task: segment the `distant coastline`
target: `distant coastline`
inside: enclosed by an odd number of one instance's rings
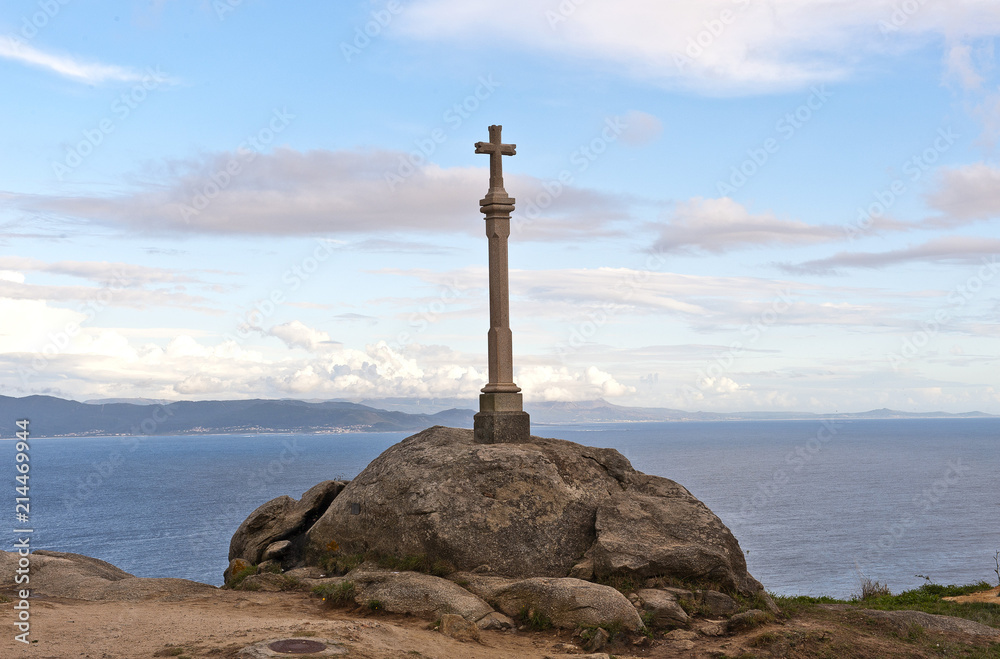
[[[363,432],[415,432],[431,426],[471,427],[475,403],[460,399],[385,399],[356,402],[340,400],[327,401],[277,400],[181,401],[171,402],[142,399],[113,399],[82,402],[40,395],[18,398],[0,395],[0,414],[7,419],[30,418],[35,437],[76,437],[158,435],[319,434],[339,434]],[[578,424],[677,422],[824,421],[930,419],[979,419],[1000,417],[985,413],[907,412],[885,409],[854,413],[761,412],[694,412],[665,408],[622,407],[599,399],[594,401],[528,403],[526,408],[536,426],[560,426]],[[0,427],[0,439],[13,438],[14,428]]]

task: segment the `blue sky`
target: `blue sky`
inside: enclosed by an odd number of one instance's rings
[[[1000,412],[997,337],[1000,332],[1000,163],[1000,81],[995,54],[1000,8],[995,2],[735,0],[666,3],[649,0],[280,2],[224,0],[84,3],[72,0],[9,1],[0,23],[0,72],[3,82],[0,177],[0,384],[7,395],[43,393],[71,398],[473,398],[486,381],[486,243],[478,201],[488,188],[488,159],[473,152],[491,124],[502,124],[504,141],[517,144],[517,156],[504,159],[507,192],[518,200],[509,250],[516,381],[531,401],[605,399],[620,404],[720,411],[760,410],[857,411],[875,408]]]

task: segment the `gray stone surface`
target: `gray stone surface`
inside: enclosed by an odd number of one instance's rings
[[[530,420],[527,412],[494,412],[488,411],[474,414],[474,436],[478,443],[486,444],[526,442],[530,436]]]
[[[462,642],[480,642],[480,628],[474,623],[467,620],[458,614],[442,614],[439,631],[443,634]]]
[[[501,613],[495,611],[488,614],[475,623],[481,630],[508,630],[514,628],[516,624],[513,619]]]
[[[640,578],[662,575],[684,579],[711,580],[749,594],[762,590],[760,584],[747,574],[743,554],[731,533],[708,508],[675,482],[638,473],[619,452],[534,436],[527,444],[478,444],[469,430],[434,427],[406,439],[386,450],[352,481],[307,533],[308,554],[321,555],[332,541],[345,553],[373,551],[400,556],[423,554],[434,560],[445,560],[458,570],[508,577],[564,577],[588,555],[599,578],[621,572]],[[360,514],[350,514],[353,503]]]
[[[996,638],[1000,638],[1000,630],[971,620],[949,616],[931,614],[919,611],[910,611],[906,610],[888,611],[862,609],[858,611],[870,618],[886,622],[904,636],[912,625],[918,625],[926,630],[961,633],[977,636]]]
[[[738,612],[740,606],[730,597],[722,593],[710,590],[702,591],[700,596],[702,607],[709,616],[730,616]]]
[[[641,619],[632,604],[618,591],[611,587],[571,578],[530,578],[515,583],[499,591],[490,602],[508,616],[518,616],[524,611],[534,611],[547,617],[555,627],[573,629],[581,625],[622,624],[624,628],[634,631],[643,628]]]
[[[687,581],[708,582],[730,591],[751,595],[762,590],[762,586],[747,573],[745,559],[737,541],[727,527],[701,502],[680,485],[667,479],[636,472],[629,489],[616,492],[602,502],[597,511],[595,527],[597,538],[588,555],[594,562],[595,575],[599,578],[623,572],[641,577],[668,575]]]
[[[231,540],[229,555],[230,561],[237,558],[245,560],[252,564],[257,564],[264,560],[264,552],[276,542],[299,537],[319,518],[345,485],[345,481],[324,481],[311,488],[297,501],[288,496],[282,496],[265,503],[252,512],[236,531]],[[291,544],[283,550],[282,558],[288,558],[295,552]]]
[[[748,611],[734,615],[725,622],[724,626],[727,633],[737,633],[761,625],[771,619],[770,614],[758,609],[752,609]]]
[[[675,596],[662,590],[654,589],[641,589],[637,593],[642,609],[653,614],[653,625],[658,628],[669,627],[686,627],[689,623],[689,616],[678,603]]]
[[[79,554],[40,550],[31,552],[29,586],[33,597],[39,596],[58,597],[91,601],[133,601],[145,599],[168,599],[186,595],[209,594],[217,590],[214,586],[184,579],[168,578],[139,578],[101,560]],[[0,552],[0,582],[13,585],[20,556],[15,552]]]
[[[374,600],[380,601],[385,611],[393,613],[405,613],[424,617],[435,618],[447,613],[459,615],[474,623],[493,611],[492,607],[481,599],[452,582],[442,578],[414,572],[400,572],[378,571],[359,568],[345,575],[344,580],[355,584],[355,602],[362,607]]]

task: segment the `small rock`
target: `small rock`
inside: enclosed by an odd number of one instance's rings
[[[690,641],[698,638],[698,634],[694,631],[677,629],[667,633],[664,637],[665,639],[673,641]]]
[[[574,645],[566,643],[557,643],[552,646],[552,650],[562,653],[571,654],[577,654],[580,648]]]
[[[687,614],[670,593],[655,589],[641,589],[637,594],[642,604],[642,608],[652,613],[653,617],[652,623],[658,627],[686,627],[690,621]]]
[[[283,571],[280,561],[274,560],[268,560],[261,563],[257,566],[257,574],[266,573],[273,573],[277,574]]]
[[[688,640],[682,640],[678,641],[672,641],[670,644],[672,648],[683,651],[688,651],[694,649],[696,645],[694,641]]]
[[[697,628],[698,632],[705,636],[712,637],[719,637],[725,635],[725,628],[723,624],[719,622],[708,622]]]
[[[588,640],[584,646],[584,650],[592,653],[602,650],[606,645],[610,638],[609,633],[604,629],[599,627],[595,631],[592,637]]]
[[[734,615],[726,623],[725,627],[727,633],[733,633],[758,626],[767,622],[770,615],[756,608],[746,612]]]
[[[585,559],[573,566],[570,570],[567,576],[572,578],[576,578],[584,580],[589,580],[593,579],[594,573],[594,564],[592,558],[585,558]]]
[[[480,631],[477,625],[468,621],[460,615],[454,614],[442,614],[439,631],[443,634],[462,642],[480,642]]]
[[[482,630],[507,630],[515,628],[514,620],[503,614],[498,612],[491,612],[479,619],[476,623],[477,627]]]
[[[273,542],[267,546],[262,555],[262,561],[281,561],[288,553],[292,546],[291,542],[287,540],[281,540],[283,541]]]
[[[729,616],[739,612],[739,605],[730,597],[723,593],[711,590],[702,591],[701,597],[703,606],[709,615],[714,616]]]
[[[235,558],[230,561],[229,565],[224,572],[224,583],[228,584],[231,579],[238,573],[250,566],[250,562],[240,558]]]

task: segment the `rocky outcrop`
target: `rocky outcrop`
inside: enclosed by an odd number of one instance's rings
[[[653,625],[658,628],[665,628],[686,627],[689,622],[689,616],[677,601],[676,596],[662,590],[652,589],[640,589],[636,594],[640,607],[651,614]]]
[[[184,579],[166,578],[139,578],[104,561],[79,554],[40,550],[36,550],[30,554],[30,589],[33,596],[59,597],[93,601],[132,601],[151,598],[163,598],[213,592],[217,589],[210,585]],[[16,552],[0,552],[0,583],[14,585],[20,557]]]
[[[355,587],[355,602],[360,606],[378,606],[389,612],[410,614],[425,617],[435,618],[445,614],[457,614],[473,624],[495,610],[481,599],[454,583],[445,579],[415,572],[399,572],[373,571],[360,568],[345,575],[344,580],[353,583]]]
[[[301,546],[304,534],[327,509],[336,496],[344,489],[345,481],[324,481],[306,491],[298,501],[288,496],[282,496],[264,503],[252,512],[236,531],[231,540],[229,555],[229,561],[240,559],[256,565],[265,560],[276,560],[286,564],[294,562],[298,558],[297,551]]]
[[[596,511],[596,538],[587,555],[593,562],[593,568],[596,578],[624,573],[641,577],[668,575],[686,581],[715,583],[725,589],[750,595],[761,590],[761,585],[747,573],[743,553],[731,532],[706,506],[678,484],[665,478],[636,473],[630,479],[629,487],[603,500]]]
[[[322,556],[335,546],[342,553],[374,552],[399,556],[422,554],[451,564],[456,569],[518,578],[574,576],[599,579],[622,574],[640,578],[664,575],[687,581],[713,583],[724,590],[750,595],[762,591],[761,585],[748,574],[741,549],[732,534],[709,509],[675,481],[638,473],[618,451],[587,447],[567,441],[534,437],[527,444],[475,444],[472,430],[433,427],[390,447],[344,488],[305,535],[307,556]],[[288,502],[261,516],[272,516]],[[253,547],[267,548],[259,540]]]
[[[901,635],[905,636],[912,626],[916,625],[924,629],[935,631],[957,633],[994,638],[1000,638],[1000,629],[967,619],[908,610],[885,611],[866,609],[857,611],[869,618],[885,622]]]
[[[548,620],[556,627],[572,629],[584,625],[598,625],[619,624],[626,629],[636,631],[644,627],[636,609],[626,597],[613,588],[573,578],[531,578],[516,582],[498,591],[491,601],[501,611],[509,616],[536,615]]]

